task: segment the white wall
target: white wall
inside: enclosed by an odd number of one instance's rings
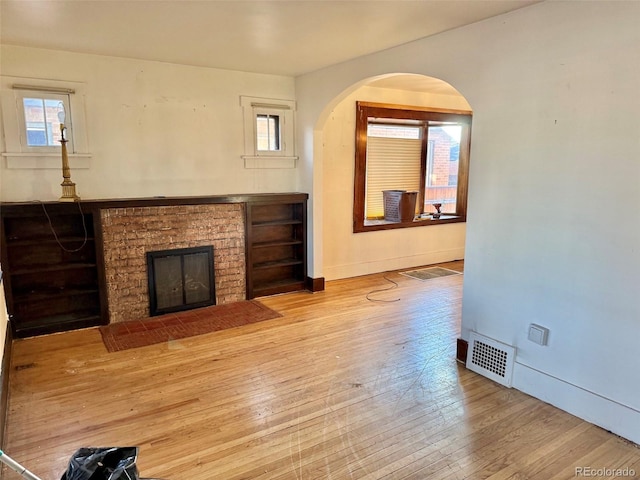
[[[92,160],[89,169],[72,168],[72,179],[77,185],[77,191],[83,199],[135,197],[295,191],[298,184],[295,169],[245,169],[243,161],[243,126],[239,95],[284,99],[295,99],[294,80],[289,77],[265,75],[84,54],[78,54],[3,45],[0,52],[2,75],[81,82],[86,84],[86,115]],[[39,170],[7,169],[4,159],[0,168],[1,201],[55,200],[60,196],[61,169]]]
[[[474,108],[463,310],[463,338],[471,329],[517,347],[514,386],[635,441],[640,443],[640,388],[637,381],[640,362],[636,347],[640,336],[640,304],[637,299],[640,282],[640,95],[640,2],[546,2],[393,49],[345,62],[296,79],[300,139],[304,142],[314,138],[314,126],[332,100],[364,78],[395,72],[419,73],[443,79],[459,90]],[[323,186],[329,181],[323,166],[329,159],[308,157],[315,150],[302,143],[301,182],[315,193],[313,255],[321,257],[323,236],[316,224],[326,206],[318,205]],[[526,340],[527,328],[532,321],[550,328],[549,346],[541,347]]]
[[[429,227],[353,233],[353,220],[356,101],[364,101],[403,105],[458,109],[470,109],[467,103],[461,96],[443,95],[361,86],[340,101],[329,114],[323,129],[323,165],[324,171],[322,191],[315,194],[322,197],[324,214],[322,218],[323,234],[323,258],[322,271],[327,280],[351,277],[370,273],[417,266],[464,258],[465,227],[463,223]]]

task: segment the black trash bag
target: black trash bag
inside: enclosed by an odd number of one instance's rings
[[[81,448],[74,453],[70,459],[67,471],[61,478],[61,480],[141,480],[138,473],[136,462],[138,451],[138,447],[110,447],[106,448]]]

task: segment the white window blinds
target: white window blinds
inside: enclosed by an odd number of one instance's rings
[[[366,189],[365,196],[365,218],[369,219],[383,217],[384,213],[383,202],[383,190],[399,190],[416,191],[420,190],[421,158],[422,139],[395,138],[372,136],[368,136],[367,143]]]

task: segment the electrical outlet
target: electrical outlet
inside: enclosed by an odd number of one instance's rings
[[[529,328],[528,339],[535,343],[543,346],[547,345],[548,339],[549,329],[536,324],[530,324]]]

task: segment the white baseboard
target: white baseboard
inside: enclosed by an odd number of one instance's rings
[[[640,444],[640,412],[634,409],[551,376],[527,366],[516,362],[513,374],[513,387],[543,401],[553,405],[576,416],[634,442]]]
[[[365,275],[393,270],[405,269],[463,259],[464,257],[464,247],[454,249],[431,252],[423,254],[401,257],[389,258],[367,262],[359,262],[351,264],[324,266],[323,271],[325,280],[332,280],[355,277]]]

